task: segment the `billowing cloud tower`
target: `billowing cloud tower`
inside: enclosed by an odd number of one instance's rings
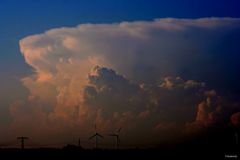
[[[192,133],[216,125],[222,126],[229,123],[231,114],[239,109],[239,102],[228,100],[227,92],[235,96],[239,95],[239,67],[237,59],[240,49],[238,43],[240,31],[240,20],[232,18],[174,19],[170,18],[151,21],[125,22],[113,24],[82,24],[73,28],[59,28],[50,30],[43,33],[27,37],[20,40],[20,48],[25,60],[33,68],[33,73],[22,79],[22,83],[29,91],[29,96],[24,100],[18,101],[12,104],[11,109],[13,120],[10,130],[14,130],[13,134],[23,133],[47,140],[51,136],[53,141],[60,138],[68,140],[78,136],[86,137],[92,132],[94,123],[97,123],[101,132],[110,132],[123,126],[123,138],[128,139],[128,143],[135,143],[140,141],[144,143],[154,143],[156,139],[149,138],[144,140],[143,138],[159,135],[157,141],[166,140],[166,134],[170,137],[178,133]],[[231,118],[235,122],[236,118]]]

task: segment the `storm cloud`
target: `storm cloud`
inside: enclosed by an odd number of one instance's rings
[[[93,129],[93,123],[97,123],[101,132],[109,132],[123,126],[125,130],[125,137],[133,140],[131,136],[139,132],[144,133],[135,138],[140,139],[144,136],[159,134],[163,136],[174,131],[197,130],[206,128],[216,124],[230,122],[230,115],[239,109],[239,103],[235,102],[239,94],[239,64],[237,60],[239,54],[240,20],[235,18],[216,18],[184,19],[164,18],[151,21],[125,22],[109,24],[84,24],[71,28],[66,27],[48,30],[44,33],[30,36],[20,40],[20,48],[27,64],[33,68],[33,74],[22,79],[22,83],[29,91],[29,95],[26,99],[12,105],[11,112],[14,120],[13,124],[30,125],[34,123],[42,124],[38,129],[54,136],[60,129],[63,137],[81,135],[86,137]],[[233,102],[228,100],[229,95],[234,95]],[[26,120],[28,117],[34,121]]]

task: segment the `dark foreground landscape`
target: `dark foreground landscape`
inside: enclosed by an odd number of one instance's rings
[[[1,149],[0,152],[2,157],[10,158],[19,157],[17,158],[35,159],[58,158],[75,159],[73,158],[82,159],[96,158],[105,159],[125,159],[129,158],[134,159],[189,159],[239,159],[239,150],[236,148],[221,149],[214,146],[176,146],[174,147],[170,147],[154,149],[121,149],[117,150],[97,149],[86,149],[70,148],[58,149],[50,148],[28,149],[21,150],[19,149]]]
[[[216,134],[216,132],[211,136],[203,136],[197,139],[186,140],[182,141],[183,142],[163,144],[153,148],[144,148],[118,149],[85,149],[76,145],[67,145],[61,148],[38,148],[32,149],[28,148],[24,149],[11,148],[4,148],[0,149],[0,156],[10,158],[14,157],[28,159],[45,159],[49,158],[80,159],[130,159],[192,159],[230,159],[240,159],[240,148],[238,142],[236,142],[232,136],[225,133],[223,134]]]

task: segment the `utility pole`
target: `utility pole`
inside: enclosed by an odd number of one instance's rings
[[[27,137],[19,137],[16,139],[20,140],[21,144],[21,149],[24,149],[24,144],[25,140],[30,139]]]

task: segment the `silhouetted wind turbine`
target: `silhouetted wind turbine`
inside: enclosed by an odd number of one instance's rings
[[[118,150],[119,146],[119,141],[120,143],[119,135],[122,128],[119,128],[117,132],[112,134],[110,134],[108,135],[116,138],[116,147]]]
[[[17,137],[18,141],[19,139],[21,143],[21,149],[24,149],[24,144],[25,140],[30,139],[27,137]]]
[[[95,134],[88,138],[91,140],[91,139],[95,138],[95,147],[97,150],[98,146],[98,137],[103,138],[105,138],[97,132],[97,127],[95,123]]]

